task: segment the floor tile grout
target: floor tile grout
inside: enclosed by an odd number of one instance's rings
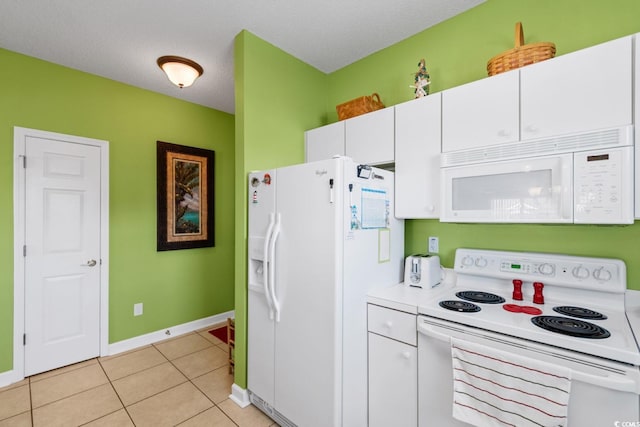
[[[33,400],[31,386],[31,381],[29,378],[29,380],[27,383],[27,384],[29,388],[29,402],[30,414],[31,425],[32,427],[36,425],[34,424],[33,407]]]
[[[195,331],[135,349],[123,353],[112,357],[104,358],[98,357],[81,362],[75,367],[72,365],[67,367],[59,368],[64,371],[48,375],[44,378],[33,380],[38,374],[27,378],[24,385],[15,387],[28,387],[29,401],[29,414],[31,426],[36,427],[34,415],[35,411],[61,401],[104,386],[108,383],[111,391],[115,394],[120,405],[119,408],[103,415],[101,412],[94,414],[89,414],[92,416],[101,415],[94,419],[87,421],[82,421],[83,425],[92,423],[107,417],[113,416],[123,409],[129,421],[134,427],[136,424],[129,410],[133,406],[164,393],[189,383],[190,387],[194,387],[192,393],[196,393],[203,396],[206,400],[202,400],[202,405],[206,405],[206,401],[211,405],[195,414],[191,415],[187,412],[188,418],[175,422],[179,425],[187,422],[214,408],[222,413],[215,416],[230,422],[234,426],[244,425],[242,418],[234,419],[233,416],[237,417],[236,410],[227,405],[231,400],[227,397],[223,399],[223,389],[219,387],[224,383],[226,388],[231,380],[228,377],[226,359],[224,364],[217,366],[217,364],[205,365],[195,365],[195,369],[191,368],[190,362],[182,364],[186,371],[181,370],[175,362],[185,357],[216,348],[224,353],[226,349],[227,344],[218,339],[221,342],[216,342],[205,335],[212,328],[199,331]],[[139,374],[167,363],[183,377],[183,381],[179,383],[132,403],[127,406],[124,402],[115,385],[115,382]],[[100,384],[94,385],[92,381],[88,383],[91,387],[73,393],[49,402],[34,409],[33,402],[33,390],[32,386],[46,380],[56,378],[62,375],[73,373],[81,369],[93,367],[96,363],[107,381]],[[106,363],[124,356],[130,356],[138,352],[150,349],[151,348],[161,355],[161,360],[155,354],[147,361],[145,355],[139,355],[137,360],[143,360],[146,362],[140,364],[144,368],[115,379],[111,379],[107,372]],[[188,342],[184,349],[189,352],[180,355],[171,359],[157,347],[171,340],[175,340],[188,337],[191,335],[196,336],[206,341],[206,345],[196,339]],[[115,367],[116,371],[123,368],[120,372],[127,372],[127,361],[123,360],[120,365]],[[1,421],[15,417],[26,417],[26,411],[17,414],[13,414],[0,420]],[[218,357],[217,351],[206,356],[213,357],[216,361]],[[174,347],[172,351],[177,354],[183,349]],[[159,360],[163,361],[148,367],[145,363],[154,363]],[[220,369],[224,370],[224,376],[220,373],[212,374]],[[198,374],[191,378],[186,374],[191,371],[191,375]],[[48,384],[39,384],[38,387],[46,387]],[[200,345],[204,345],[204,347],[191,351]],[[203,367],[207,371],[199,372]],[[202,378],[214,374],[211,378]],[[134,365],[133,369],[138,369],[140,368]],[[215,400],[222,399],[217,404]],[[58,381],[51,384],[60,384]],[[38,420],[42,421],[40,414]],[[8,389],[1,392],[10,391]],[[98,381],[103,380],[100,377]],[[227,411],[223,408],[227,407]],[[120,417],[119,413],[116,417]],[[266,424],[271,426],[274,424]],[[207,383],[211,381],[210,385]]]
[[[135,427],[135,423],[132,418],[126,406],[122,400],[121,396],[118,393],[113,383],[107,374],[100,360],[98,360],[98,363],[106,376],[107,376],[110,385],[116,395],[122,406],[121,410],[122,409],[124,409],[127,416]],[[97,419],[103,418],[116,412],[118,411],[113,412],[105,415]],[[95,421],[98,419],[90,421],[91,422]],[[119,411],[120,409],[117,410]]]

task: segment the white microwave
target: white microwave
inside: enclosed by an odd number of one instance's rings
[[[443,153],[441,159],[441,174],[442,222],[567,223],[596,224],[632,224],[634,219],[634,173],[633,126],[625,126],[595,132],[507,144],[454,152]]]

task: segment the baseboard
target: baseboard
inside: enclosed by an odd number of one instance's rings
[[[171,337],[180,335],[191,332],[224,322],[230,317],[235,318],[235,310],[227,312],[175,326],[129,339],[110,344],[108,347],[108,354],[100,354],[104,356],[112,355],[155,343]],[[13,369],[9,371],[0,372],[0,387],[4,387],[11,384],[21,381],[24,377]]]
[[[0,388],[1,388],[20,381],[24,378],[16,373],[15,370],[9,370],[11,371],[7,371],[0,373]]]
[[[229,394],[229,399],[236,403],[239,407],[244,408],[250,404],[249,394],[247,390],[242,388],[234,383],[232,386],[232,392],[230,396]]]
[[[108,355],[113,355],[151,344],[176,336],[188,333],[226,321],[229,317],[234,318],[236,312],[230,311],[194,321],[160,330],[121,341],[110,344],[108,348]]]

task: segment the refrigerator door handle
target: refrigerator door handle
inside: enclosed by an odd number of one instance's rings
[[[274,310],[275,310],[276,322],[280,322],[280,307],[275,291],[275,247],[281,228],[281,215],[279,212],[276,217],[275,224],[271,238],[269,244],[269,262],[270,266],[269,271],[269,285],[271,300],[272,301]]]
[[[263,253],[263,272],[262,270],[263,280],[264,292],[268,307],[269,307],[269,316],[272,321],[274,318],[274,312],[273,301],[272,303],[269,287],[269,272],[271,268],[269,257],[269,244],[275,224],[275,217],[274,213],[269,213],[269,222],[265,236],[264,240]]]

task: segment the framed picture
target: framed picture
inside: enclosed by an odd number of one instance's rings
[[[157,251],[208,247],[214,247],[214,151],[157,141]]]

